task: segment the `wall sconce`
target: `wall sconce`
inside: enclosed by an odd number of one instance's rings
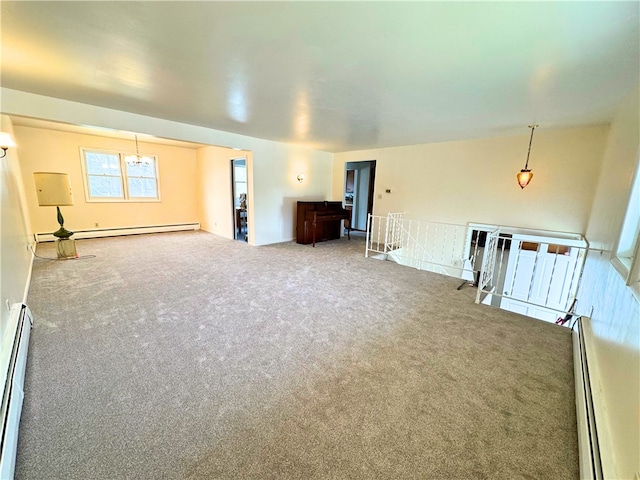
[[[12,138],[9,134],[4,132],[0,132],[0,147],[3,151],[1,155],[0,153],[0,158],[2,158],[6,156],[8,148],[16,146],[15,145],[15,143]]]
[[[517,179],[519,186],[523,189],[528,185],[533,177],[533,173],[532,173],[531,169],[528,169],[528,164],[532,142],[533,136],[535,129],[539,125],[530,125],[529,128],[531,128],[531,135],[530,139],[525,167],[517,175]]]
[[[303,174],[298,174],[296,178],[298,182],[299,183],[303,183],[304,179],[305,179],[305,175]]]

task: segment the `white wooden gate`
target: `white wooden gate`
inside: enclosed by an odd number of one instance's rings
[[[558,312],[569,310],[569,304],[577,289],[578,273],[577,263],[583,261],[585,249],[541,242],[526,242],[514,235],[511,245],[506,272],[503,294],[500,304],[501,308],[543,320],[553,322],[558,318]]]

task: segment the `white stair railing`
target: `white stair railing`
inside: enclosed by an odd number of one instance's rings
[[[501,227],[496,231],[487,234],[482,267],[476,300],[512,311],[548,321],[555,321],[572,313],[571,308],[579,287],[588,245],[580,235],[566,234],[566,238],[554,237],[546,231],[539,234],[505,233],[516,230],[511,227]]]
[[[497,229],[487,234],[482,262],[482,267],[480,273],[476,298],[476,303],[480,303],[482,294],[491,294],[495,287],[494,279],[494,275],[496,263],[496,257],[498,246],[499,229]]]
[[[466,241],[469,233],[469,228],[465,225],[459,225],[406,219],[403,213],[389,213],[386,217],[370,215],[368,219],[366,257],[375,254],[382,258],[392,260],[400,264],[460,278],[473,279],[475,274],[473,268],[476,250],[473,254],[473,258],[465,258],[464,253]]]
[[[391,260],[399,264],[463,279],[478,286],[476,301],[544,320],[554,322],[560,317],[568,318],[580,281],[584,260],[588,245],[582,235],[498,226],[489,227],[477,224],[460,225],[407,219],[403,213],[391,213],[386,216],[368,216],[366,255]]]

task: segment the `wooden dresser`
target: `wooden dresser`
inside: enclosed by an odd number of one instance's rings
[[[328,240],[339,239],[341,231],[341,220],[350,220],[350,212],[343,208],[341,201],[330,201],[312,202],[298,201],[297,206],[296,235],[296,243],[305,244],[314,244],[317,242]],[[350,240],[350,228],[348,228],[348,235]]]

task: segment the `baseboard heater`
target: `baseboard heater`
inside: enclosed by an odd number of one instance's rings
[[[127,227],[103,229],[74,230],[74,234],[72,238],[77,239],[94,238],[115,236],[132,235],[150,233],[159,233],[177,231],[200,230],[200,223],[184,223],[182,224],[174,224],[147,226]],[[57,240],[52,233],[36,233],[35,238],[37,243]]]
[[[580,464],[580,478],[584,480],[604,480],[605,476],[603,466],[602,437],[604,433],[602,428],[598,429],[597,417],[602,415],[601,410],[600,389],[597,374],[597,369],[594,363],[592,350],[589,346],[591,331],[588,317],[580,317],[573,329],[573,350],[575,385],[576,409],[578,433],[578,444]]]
[[[27,306],[23,304],[16,304],[12,309],[9,325],[16,325],[12,345],[9,343],[10,354],[7,358],[3,356],[3,364],[7,369],[2,371],[5,376],[4,387],[0,415],[1,413],[2,428],[0,438],[0,479],[9,479],[14,478],[14,473],[17,449],[18,431],[24,396],[24,383],[30,334],[32,326],[32,316]],[[3,347],[8,345],[4,342]]]

